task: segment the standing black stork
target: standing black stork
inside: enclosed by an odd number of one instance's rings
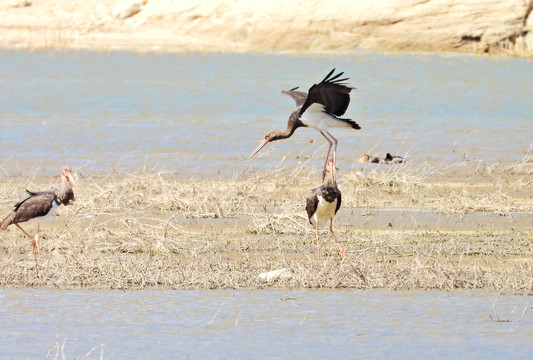
[[[337,186],[336,181],[336,169],[333,161],[330,159],[327,165],[326,173],[326,177],[322,185],[312,190],[312,194],[308,196],[307,201],[306,209],[310,223],[315,225],[316,232],[317,252],[318,261],[320,261],[319,230],[319,222],[329,220],[329,229],[332,236],[339,246],[340,255],[343,259],[346,254],[344,249],[338,241],[333,231],[333,218],[341,206],[341,192]]]
[[[51,215],[57,208],[60,204],[68,205],[75,200],[73,189],[76,185],[72,176],[70,167],[64,166],[60,174],[61,180],[61,184],[59,189],[53,188],[49,190],[34,192],[26,190],[29,196],[15,204],[13,210],[2,222],[0,226],[0,230],[5,230],[9,225],[13,224],[19,228],[32,242],[32,252],[40,255],[39,240],[39,223],[38,226],[37,235],[33,238],[18,224],[36,218]]]
[[[268,133],[262,142],[250,156],[250,158],[260,151],[268,142],[285,139],[293,135],[296,129],[300,127],[310,127],[314,128],[320,132],[328,142],[329,146],[324,166],[323,179],[325,176],[327,164],[332,146],[335,145],[334,150],[333,161],[336,165],[336,152],[338,141],[329,131],[329,128],[339,127],[350,128],[358,130],[360,127],[354,120],[338,117],[343,115],[348,107],[350,100],[350,93],[352,89],[343,82],[350,78],[339,79],[343,72],[333,75],[335,68],[318,84],[314,84],[307,93],[299,91],[294,88],[288,91],[281,91],[294,99],[297,107],[290,115],[287,123],[287,127],[285,131],[279,131],[275,130]]]

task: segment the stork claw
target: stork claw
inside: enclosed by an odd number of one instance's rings
[[[31,242],[32,244],[32,253],[40,256],[39,236],[37,233],[34,238]]]
[[[341,260],[345,258],[346,256],[346,252],[344,248],[339,244],[339,253]]]

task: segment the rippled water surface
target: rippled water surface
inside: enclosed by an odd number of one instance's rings
[[[1,311],[0,347],[3,359],[29,359],[44,358],[49,351],[54,359],[56,344],[63,345],[67,359],[82,356],[97,345],[93,358],[99,358],[103,348],[104,359],[125,359],[227,358],[236,359],[267,358],[304,359],[390,358],[401,359],[423,358],[510,359],[527,359],[533,352],[533,309],[527,310],[533,301],[533,297],[471,292],[447,293],[362,291],[232,291],[228,290],[206,291],[160,291],[152,290],[129,292],[112,291],[40,290],[5,290],[0,290]]]
[[[40,172],[48,175],[57,173],[57,168],[64,163],[91,173],[114,169],[128,171],[143,168],[206,176],[218,174],[230,175],[247,167],[262,168],[276,166],[287,154],[286,164],[294,164],[317,152],[322,157],[324,140],[312,129],[299,129],[293,137],[262,150],[261,156],[247,162],[248,156],[268,131],[283,128],[294,103],[279,91],[300,85],[304,90],[319,81],[334,67],[345,72],[356,89],[346,116],[355,119],[362,127],[362,131],[333,131],[340,140],[339,155],[345,169],[366,152],[383,156],[386,152],[407,155],[416,161],[455,162],[465,159],[493,162],[507,162],[522,158],[529,148],[533,140],[532,62],[526,59],[420,55],[291,56],[287,55],[160,54],[30,51],[0,51],[0,151],[3,155],[0,169],[7,175]],[[312,161],[311,166],[319,168],[322,161]]]

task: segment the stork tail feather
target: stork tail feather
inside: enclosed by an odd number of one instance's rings
[[[350,125],[353,129],[360,130],[361,128],[359,124],[358,124],[354,121],[350,119],[342,118],[337,118],[337,119],[346,123]]]

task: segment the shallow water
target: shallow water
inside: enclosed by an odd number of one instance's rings
[[[463,56],[362,54],[351,56],[311,56],[223,54],[141,54],[126,52],[99,52],[4,51],[0,53],[0,137],[1,169],[5,175],[32,174],[55,175],[59,166],[65,163],[89,173],[145,169],[169,171],[198,176],[228,176],[246,169],[275,167],[287,155],[282,165],[293,165],[316,153],[320,159],[325,154],[324,140],[313,129],[299,129],[291,139],[272,144],[249,162],[248,156],[268,131],[284,128],[293,105],[292,100],[280,94],[280,90],[300,85],[304,90],[322,79],[333,66],[345,72],[356,89],[346,115],[362,125],[362,131],[332,131],[339,139],[339,167],[345,169],[355,166],[354,161],[365,153],[384,156],[386,152],[408,156],[415,162],[458,162],[464,159],[494,163],[521,159],[531,146],[533,137],[533,112],[532,91],[528,79],[533,78],[531,60],[516,58],[509,59]],[[313,160],[310,165],[318,170],[322,161]]]
[[[440,293],[421,292],[269,290],[166,291],[148,290],[135,292],[31,289],[20,290],[0,289],[2,327],[0,331],[0,347],[4,359],[44,358],[48,351],[55,357],[55,344],[64,344],[64,352],[68,359],[82,356],[95,346],[103,346],[104,358],[119,359],[231,358],[236,359],[265,358],[308,359],[331,358],[387,358],[406,359],[419,358],[526,359],[533,351],[533,311],[524,311],[533,302],[533,297],[474,292]],[[97,347],[93,358],[99,358],[102,347]]]
[[[340,169],[356,166],[353,161],[367,152],[381,156],[386,152],[410,156],[413,162],[458,162],[464,159],[494,163],[521,159],[531,146],[533,135],[531,78],[533,74],[530,60],[428,55],[289,56],[285,55],[156,54],[76,52],[0,51],[0,173],[7,175],[32,174],[55,175],[63,162],[86,172],[133,171],[143,167],[199,176],[227,176],[248,168],[256,169],[295,164],[316,153],[320,159],[325,151],[322,138],[311,129],[299,129],[292,139],[265,148],[257,159],[246,159],[268,130],[283,128],[294,104],[278,92],[299,85],[304,89],[321,79],[333,66],[344,71],[356,89],[346,116],[355,119],[364,128],[358,132],[334,132],[339,139]],[[56,343],[65,343],[66,358],[80,357],[102,343],[105,359],[155,358],[374,358],[528,358],[533,351],[533,309],[522,314],[533,298],[473,292],[447,293],[361,291],[139,291],[135,292],[11,289],[1,289],[0,359],[44,358]],[[442,222],[461,230],[461,222],[450,216],[427,215],[431,218],[416,217],[418,226]],[[391,212],[394,227],[411,229],[410,212],[399,217]],[[506,220],[493,215],[480,214],[495,227]],[[384,212],[383,219],[368,225],[381,228],[391,221]],[[323,161],[314,159],[309,165],[319,169]]]

